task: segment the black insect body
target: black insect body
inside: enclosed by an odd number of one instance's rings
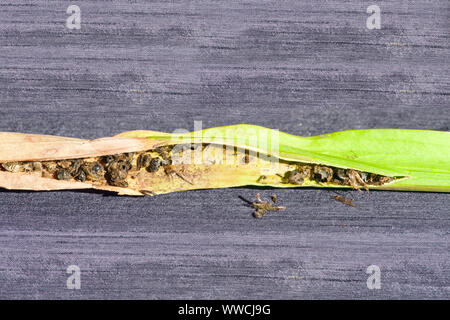
[[[341,181],[345,183],[347,180],[348,182],[348,176],[345,169],[339,168],[335,170],[335,177],[336,179]]]
[[[163,160],[162,160],[159,158],[153,158],[151,160],[146,168],[147,171],[150,172],[156,172],[163,164]]]
[[[304,176],[297,170],[292,170],[294,171],[290,171],[286,172],[284,178],[286,182],[291,184],[300,185],[304,183]]]
[[[45,161],[47,162],[43,162],[43,166],[49,173],[53,173],[57,170],[58,166],[56,162],[52,161]]]
[[[63,168],[61,168],[57,170],[55,174],[56,179],[61,180],[68,180],[72,177],[71,176],[68,170]]]
[[[97,162],[94,162],[90,163],[84,163],[81,168],[85,173],[88,180],[96,181],[100,180],[104,177],[105,173],[105,171],[103,167]]]
[[[110,165],[113,162],[117,160],[118,156],[116,155],[109,155],[101,157],[102,164],[103,163],[104,163],[106,167]]]
[[[82,182],[86,181],[86,174],[83,170],[79,170],[75,177],[75,179],[76,179]]]
[[[72,161],[70,166],[68,167],[69,173],[73,176],[77,176],[80,171],[82,163],[80,159],[76,159]]]
[[[115,186],[126,187],[128,186],[126,179],[128,175],[128,171],[132,168],[131,164],[129,160],[117,160],[119,161],[114,161],[109,164],[107,168],[107,171],[106,176],[109,183],[110,184]]]
[[[313,174],[314,178],[317,182],[330,182],[333,176],[333,170],[330,168],[325,166],[321,166],[317,165],[318,166],[314,166]]]
[[[136,164],[137,170],[139,170],[144,167],[145,168],[149,166],[152,159],[150,155],[148,154],[142,154],[137,158],[137,162]]]
[[[172,163],[172,162],[169,155],[170,153],[170,149],[167,147],[159,147],[154,150],[159,153],[162,159],[161,162],[161,166],[165,166],[173,164]]]

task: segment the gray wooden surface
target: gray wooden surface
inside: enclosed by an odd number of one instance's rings
[[[95,138],[135,129],[170,131],[180,128],[192,130],[194,120],[202,120],[204,127],[242,123],[253,123],[300,135],[313,135],[339,130],[365,128],[405,128],[449,130],[449,22],[449,1],[186,1],[100,1],[92,0],[56,1],[0,1],[0,130]],[[237,188],[231,189],[187,192],[146,198],[117,197],[99,192],[0,192],[0,298],[148,298],[152,299],[203,298],[289,299],[334,298],[450,298],[449,249],[449,195],[436,193],[372,192],[368,194],[344,191],[338,192],[355,200],[356,209],[331,200],[335,192],[318,190],[276,190],[280,203],[288,209],[256,220],[239,196],[253,200],[257,192],[268,198],[275,190]],[[70,30],[65,27],[67,5],[76,3],[81,9],[81,30]],[[381,31],[366,29],[367,6],[377,3],[382,11]],[[66,267],[73,264],[81,267],[81,290],[66,289]],[[381,290],[368,290],[366,268],[373,264],[381,268]]]

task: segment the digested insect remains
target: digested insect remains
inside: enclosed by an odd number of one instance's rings
[[[98,157],[44,161],[25,161],[0,163],[0,171],[7,171],[13,173],[26,173],[59,180],[84,182],[99,185],[107,185],[125,188],[140,188],[134,181],[150,176],[157,179],[167,177],[171,180],[176,179],[180,182],[185,182],[191,185],[195,185],[194,177],[202,175],[203,166],[194,167],[195,173],[193,173],[192,168],[178,163],[173,153],[175,153],[174,146],[164,146],[140,152],[105,155]],[[258,184],[271,184],[275,176],[278,184],[281,177],[281,183],[294,186],[303,185],[308,186],[313,181],[316,185],[349,186],[355,189],[366,189],[370,186],[382,185],[393,181],[396,177],[391,177],[350,169],[339,168],[320,164],[313,164],[283,161],[284,168],[278,172],[268,173],[254,179]],[[242,160],[239,165],[249,168],[253,162],[248,150],[243,149],[237,150],[232,154]],[[257,205],[261,207],[258,214],[265,212],[261,206],[262,201],[256,201]],[[188,150],[199,147],[199,145],[192,145]],[[210,144],[200,146],[204,147]]]
[[[322,165],[304,164],[298,164],[295,169],[285,172],[284,176],[281,176],[283,184],[303,185],[307,179],[309,181],[314,181],[319,184],[327,185],[328,184],[333,185],[350,186],[355,189],[363,188],[368,191],[368,185],[382,185],[386,183],[392,182],[395,178],[357,170],[353,169],[346,169]]]
[[[258,192],[256,195],[256,201],[252,203],[253,206],[255,210],[253,216],[254,214],[254,217],[259,219],[263,217],[267,212],[268,211],[276,211],[285,210],[286,207],[282,206],[276,206],[275,204],[277,201],[276,195],[272,195],[271,199],[273,203],[266,201],[261,200],[260,195]]]
[[[94,158],[72,159],[49,161],[30,161],[8,162],[0,163],[0,171],[7,171],[13,173],[28,173],[37,174],[47,178],[53,178],[59,180],[74,180],[84,182],[89,182],[99,184],[108,184],[113,186],[128,187],[128,178],[134,179],[142,168],[149,172],[156,172],[164,169],[167,174],[174,172],[185,180],[189,180],[174,168],[169,168],[171,161],[169,155],[170,151],[170,147],[165,147],[138,153],[127,153],[108,155]]]
[[[345,204],[349,206],[356,207],[352,200],[350,199],[348,199],[340,195],[338,195],[334,196],[334,198],[335,200]]]

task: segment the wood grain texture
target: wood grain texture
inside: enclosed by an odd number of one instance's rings
[[[449,1],[376,1],[382,12],[381,30],[368,30],[365,25],[369,1],[186,1],[119,1],[74,0],[81,9],[81,31],[65,28],[67,1],[2,1],[0,5],[0,131],[28,132],[91,139],[138,129],[172,131],[180,127],[192,131],[194,120],[203,120],[203,127],[243,123],[256,124],[303,136],[357,128],[401,128],[449,130]],[[136,298],[140,299],[189,298],[305,299],[316,298],[415,298],[450,299],[449,240],[449,194],[374,191],[368,194],[345,191],[337,192],[355,200],[356,209],[333,200],[334,192],[324,190],[263,190],[252,187],[168,194],[151,198],[116,197],[100,192],[22,192],[0,191],[0,298]],[[286,210],[256,220],[239,196],[252,200],[258,191],[267,199],[275,191]],[[82,290],[66,290],[66,268],[73,263],[81,268]],[[381,266],[381,290],[368,290],[366,268],[373,264]]]

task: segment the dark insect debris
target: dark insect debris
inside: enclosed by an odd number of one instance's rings
[[[254,217],[259,219],[263,217],[268,211],[276,211],[285,210],[286,207],[282,206],[276,206],[275,204],[277,201],[276,195],[272,195],[272,201],[273,203],[266,201],[261,200],[260,195],[258,192],[256,195],[256,201],[252,203],[253,207],[255,210],[253,214]]]

